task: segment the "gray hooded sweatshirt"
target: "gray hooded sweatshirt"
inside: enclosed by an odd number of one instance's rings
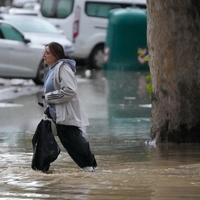
[[[53,86],[55,90],[54,91],[45,93],[45,102],[50,105],[52,105],[55,107],[56,115],[56,124],[71,125],[76,126],[81,128],[84,129],[84,127],[89,125],[88,120],[83,111],[80,104],[79,95],[77,89],[77,81],[75,76],[76,68],[76,63],[74,60],[66,59],[62,59],[57,62],[53,68],[54,68],[53,77]]]

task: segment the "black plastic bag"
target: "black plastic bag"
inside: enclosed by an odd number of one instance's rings
[[[34,134],[32,139],[33,151],[32,165],[32,169],[36,170],[40,170],[44,172],[47,172],[49,169],[51,161],[52,162],[56,160],[60,152],[60,149],[53,135],[51,127],[51,121],[42,119],[39,123]]]

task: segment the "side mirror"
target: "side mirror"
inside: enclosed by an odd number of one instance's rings
[[[27,44],[31,42],[31,40],[30,39],[24,38],[24,42]]]

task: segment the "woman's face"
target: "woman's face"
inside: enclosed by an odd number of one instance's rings
[[[57,60],[57,59],[50,51],[49,47],[47,46],[45,49],[43,56],[44,62],[44,64],[50,65],[55,63]]]

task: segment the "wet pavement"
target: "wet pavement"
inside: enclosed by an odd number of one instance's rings
[[[150,100],[146,90],[146,85],[145,81],[146,73],[133,72],[119,73],[115,72],[103,73],[101,70],[96,72],[83,72],[78,75],[79,90],[81,95],[82,103],[88,115],[90,122],[90,126],[88,129],[88,137],[90,141],[92,149],[96,156],[98,167],[95,173],[84,172],[77,167],[62,147],[62,151],[58,158],[52,165],[48,174],[45,174],[31,169],[32,149],[31,140],[37,124],[42,117],[42,110],[37,104],[42,88],[28,81],[21,83],[20,81],[8,82],[0,88],[0,194],[0,199],[7,200],[36,200],[45,199],[62,200],[66,199],[91,200],[123,200],[127,199],[142,200],[200,200],[200,146],[196,144],[178,145],[162,145],[156,148],[146,144],[150,137]]]

